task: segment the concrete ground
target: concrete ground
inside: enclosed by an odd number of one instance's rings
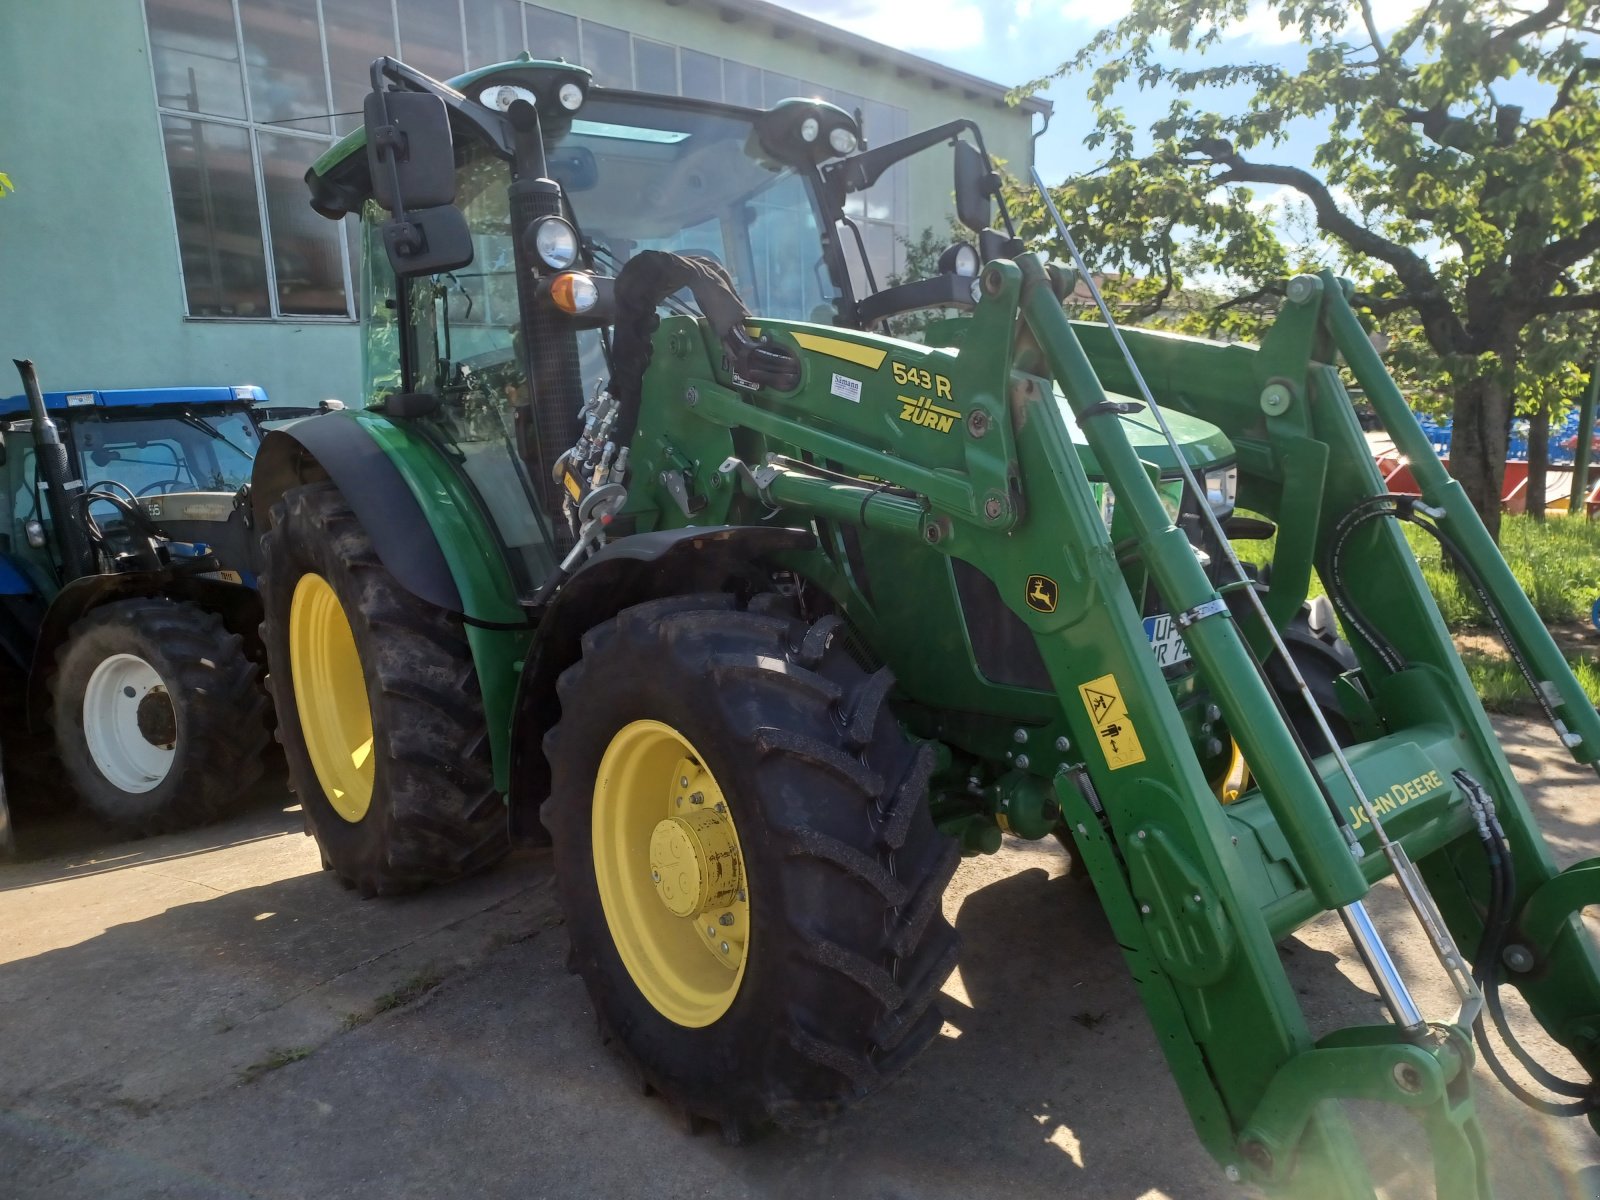
[[[361,901],[325,872],[280,784],[264,786],[244,814],[209,830],[124,844],[71,819],[19,818],[23,861],[0,868],[0,1197],[320,1197],[550,1196],[947,1198],[1078,1196],[1123,1200],[1238,1196],[1198,1145],[1093,894],[1068,878],[1056,847],[1012,843],[998,856],[964,862],[946,901],[965,942],[962,967],[947,989],[945,1035],[895,1084],[827,1126],[730,1149],[713,1136],[688,1137],[662,1102],[639,1095],[618,1055],[600,1044],[582,985],[563,970],[566,943],[545,853],[526,853],[465,884],[398,901]],[[1600,1196],[1600,1143],[1584,1123],[1539,1117],[1513,1102],[1480,1068],[1479,1102],[1500,1196],[1528,1200]],[[1504,739],[1563,862],[1600,853],[1596,777],[1571,766],[1538,725],[1506,721]],[[1381,1018],[1335,922],[1322,922],[1286,945],[1285,957],[1314,1028]],[[1394,1197],[1432,1194],[1414,1165],[1422,1143],[1415,1126],[1390,1117],[1360,1126]],[[1373,905],[1414,980],[1436,978],[1425,949],[1386,888]],[[1434,1014],[1447,1011],[1443,993],[1421,989]]]

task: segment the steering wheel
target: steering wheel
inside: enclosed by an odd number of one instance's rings
[[[130,487],[118,480],[108,479],[95,483],[88,489],[90,493],[104,489],[119,489],[131,501],[136,501],[137,497]]]
[[[175,477],[168,480],[157,481],[146,485],[137,491],[136,497],[144,497],[145,495],[154,493],[170,484],[182,485],[182,480]]]

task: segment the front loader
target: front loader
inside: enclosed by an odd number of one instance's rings
[[[525,58],[440,83],[388,58],[375,61],[364,129],[335,146],[307,175],[317,211],[364,227],[365,404],[270,434],[254,469],[270,676],[293,778],[328,867],[367,895],[443,882],[492,862],[516,835],[550,840],[577,974],[646,1088],[730,1138],[824,1117],[888,1080],[938,1033],[937,995],[958,954],[940,899],[962,853],[994,851],[1004,836],[1060,839],[1104,906],[1201,1140],[1230,1177],[1296,1196],[1370,1197],[1374,1188],[1341,1102],[1381,1101],[1421,1118],[1442,1197],[1490,1194],[1470,1078],[1479,1051],[1532,1104],[1593,1119],[1600,1030],[1600,961],[1576,914],[1600,895],[1596,861],[1558,872],[1402,537],[1401,520],[1437,536],[1488,604],[1563,743],[1580,763],[1600,762],[1600,720],[1382,368],[1336,277],[1300,276],[1259,348],[1069,322],[1062,304],[1087,268],[1048,265],[1016,239],[977,127],[965,120],[869,149],[854,117],[818,100],[788,100],[765,112],[598,88],[580,67]],[[896,162],[949,145],[958,217],[977,243],[952,246],[935,278],[878,288],[849,213]],[[1313,1036],[1277,945],[1324,912],[1337,912],[1390,1020]],[[1395,878],[1458,1002],[1426,1012],[1365,903],[1373,884]],[[1385,494],[1345,389],[1351,375],[1415,465],[1421,498]],[[1580,1081],[1547,1070],[1512,1041],[1498,993],[1509,985],[1581,1067]],[[937,312],[916,344],[881,332],[896,316]],[[1507,1044],[1538,1083],[1531,1091],[1504,1066]]]

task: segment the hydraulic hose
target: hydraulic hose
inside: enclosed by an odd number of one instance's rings
[[[1583,1115],[1597,1108],[1595,1088],[1590,1084],[1566,1080],[1539,1063],[1517,1040],[1506,1019],[1500,997],[1500,960],[1515,917],[1515,869],[1509,844],[1487,790],[1465,770],[1457,770],[1452,776],[1468,799],[1477,823],[1479,839],[1484,848],[1490,875],[1490,897],[1485,916],[1483,934],[1473,966],[1473,976],[1483,991],[1487,1010],[1501,1040],[1521,1065],[1541,1086],[1559,1095],[1575,1098],[1566,1103],[1553,1102],[1535,1095],[1512,1078],[1490,1042],[1481,1013],[1474,1023],[1475,1039],[1486,1064],[1503,1086],[1522,1103],[1545,1115],[1565,1117]]]

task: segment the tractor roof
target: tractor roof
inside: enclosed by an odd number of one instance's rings
[[[48,412],[68,412],[83,409],[211,408],[244,404],[259,406],[268,402],[265,390],[252,385],[227,387],[179,387],[131,389],[63,391],[43,393]],[[28,404],[25,394],[0,399],[0,420],[28,416]]]
[[[305,174],[305,180],[313,195],[313,207],[325,204],[329,211],[322,214],[336,219],[348,212],[358,210],[360,202],[371,190],[367,171],[365,127],[359,126],[336,142],[312,164]],[[529,69],[553,69],[590,75],[586,69],[559,61],[537,60],[525,51],[518,59],[479,67],[441,82],[458,93],[489,76],[524,73]]]

